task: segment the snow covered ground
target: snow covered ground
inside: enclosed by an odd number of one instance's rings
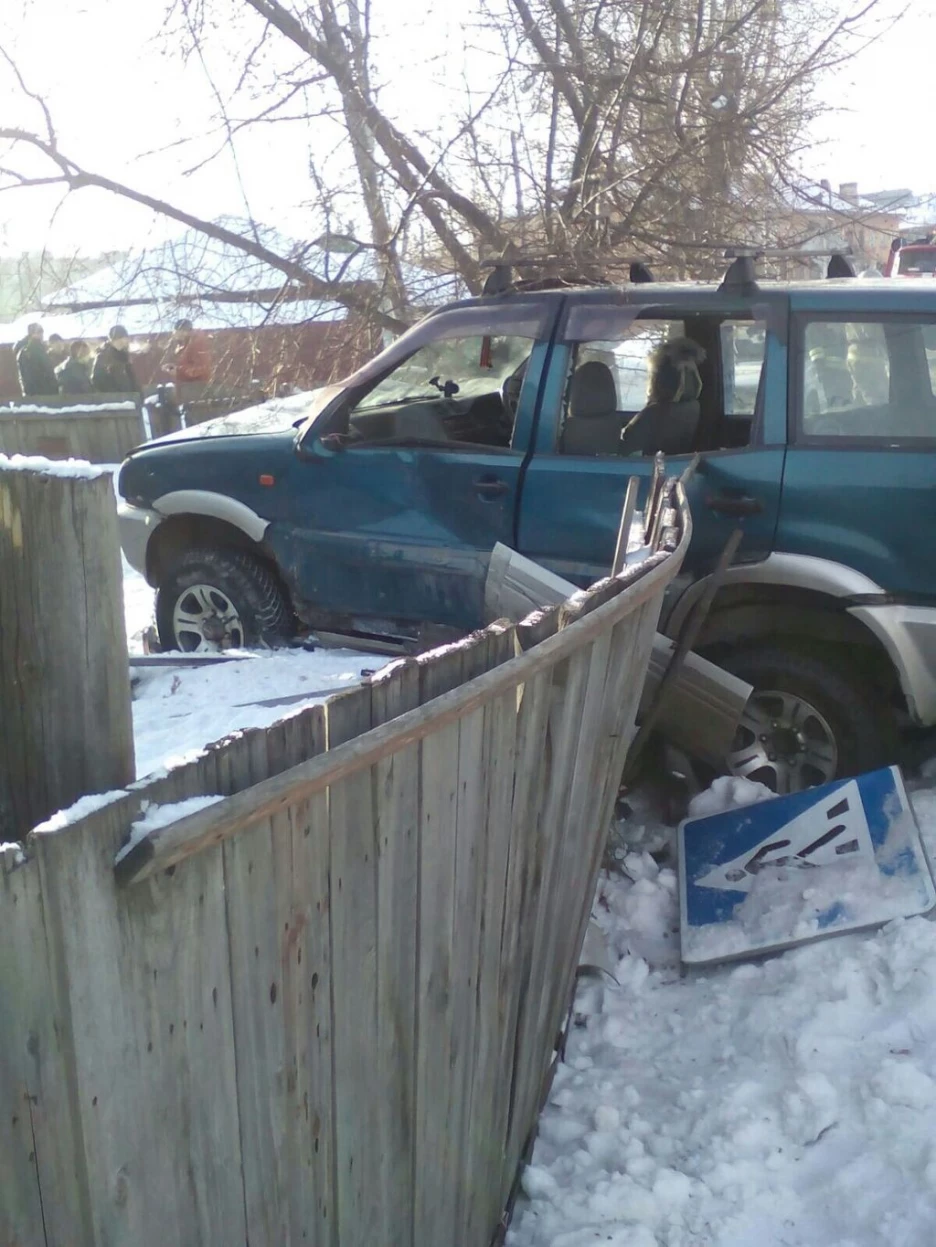
[[[318,649],[313,652],[290,650],[265,653],[208,668],[134,669],[133,719],[138,779],[160,768],[175,765],[200,751],[203,746],[239,729],[268,726],[280,718],[357,684],[364,670],[377,670],[387,659],[347,649]],[[125,614],[130,653],[142,654],[142,635],[153,619],[153,592],[142,577],[124,563]]]
[[[558,1070],[508,1242],[510,1247],[928,1247],[936,1236],[936,924],[924,917],[895,922],[874,933],[839,937],[756,962],[679,975],[676,875],[644,851],[627,854],[620,874],[603,875],[594,912],[608,942],[617,983],[588,979],[577,1000],[584,1025],[572,1030],[566,1063]],[[919,789],[912,797],[932,861],[936,850],[936,791]],[[661,840],[660,828],[650,828],[649,840]]]

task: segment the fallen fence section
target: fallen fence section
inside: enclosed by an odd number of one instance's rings
[[[120,463],[134,447],[146,441],[149,435],[139,395],[114,395],[105,396],[62,396],[58,399],[25,400],[10,402],[0,406],[0,454],[39,456],[55,460],[74,458],[97,463]]]
[[[678,570],[690,533],[682,497],[670,548],[519,626],[497,623],[460,644],[393,664],[367,685],[266,728],[241,734],[168,775],[94,801],[90,813],[34,831],[25,850],[0,849],[0,1155],[0,1243],[129,1247],[319,1244],[331,1247],[487,1247],[497,1230],[522,1155],[536,1122],[575,971],[614,800],[640,697],[664,590]]]

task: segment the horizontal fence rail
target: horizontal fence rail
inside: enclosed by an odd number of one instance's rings
[[[0,453],[8,455],[18,454],[56,459],[77,458],[96,463],[120,463],[134,447],[147,440],[148,434],[139,396],[113,395],[102,401],[98,395],[77,396],[61,396],[56,400],[24,400],[0,406]]]
[[[487,1247],[496,1233],[547,1085],[665,589],[678,570],[690,535],[684,500],[670,483],[670,505],[658,527],[672,547],[519,626],[500,622],[451,647],[395,663],[360,688],[262,729],[241,733],[178,770],[112,795],[70,823],[65,816],[32,833],[25,850],[0,848],[0,1171],[0,1243],[144,1247],[311,1243],[332,1247]],[[196,810],[183,803],[204,796],[221,799]]]

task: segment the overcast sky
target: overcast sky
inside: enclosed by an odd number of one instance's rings
[[[229,160],[216,161],[209,170],[184,178],[182,170],[210,150],[208,142],[171,146],[190,133],[192,119],[209,115],[212,105],[204,77],[195,63],[183,70],[165,51],[164,0],[0,0],[0,46],[12,53],[32,86],[48,97],[60,131],[60,147],[89,167],[166,197],[207,217],[244,214],[245,187],[254,216],[293,234],[302,234],[302,202],[311,191],[283,129],[272,125],[242,145],[240,175]],[[806,171],[818,180],[855,181],[865,190],[907,187],[919,192],[936,190],[928,152],[934,97],[932,61],[936,40],[936,0],[911,0],[908,14],[874,46],[824,84],[823,95],[837,110],[819,125]],[[58,194],[30,191],[0,195],[0,250],[9,252],[45,246],[57,253],[119,249],[144,239],[153,226],[146,214],[90,189],[73,196],[57,212]],[[393,34],[409,70],[393,88],[402,119],[418,127],[433,110],[427,106],[427,79],[439,105],[451,76],[453,92],[462,88],[444,51],[455,52],[454,5],[443,5],[428,26],[425,0],[383,0],[394,9]],[[38,125],[33,107],[14,97],[7,78],[0,76],[0,117]],[[904,6],[900,0],[883,0],[883,12],[894,13]],[[422,60],[422,73],[414,72],[412,62]],[[162,155],[143,155],[168,147]],[[158,226],[157,233],[179,228]]]

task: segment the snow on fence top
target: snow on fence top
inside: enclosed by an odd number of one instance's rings
[[[132,412],[138,410],[138,405],[133,399],[110,403],[104,402],[93,404],[78,404],[66,406],[48,406],[33,404],[22,404],[0,406],[0,416],[37,415],[52,416],[88,414],[104,414],[109,415],[117,411],[127,411]]]
[[[101,476],[112,475],[114,471],[114,465],[104,465],[92,464],[86,460],[72,459],[54,461],[40,456],[28,456],[17,454],[10,456],[0,453],[0,471],[29,471],[48,476],[87,479],[94,479]]]

